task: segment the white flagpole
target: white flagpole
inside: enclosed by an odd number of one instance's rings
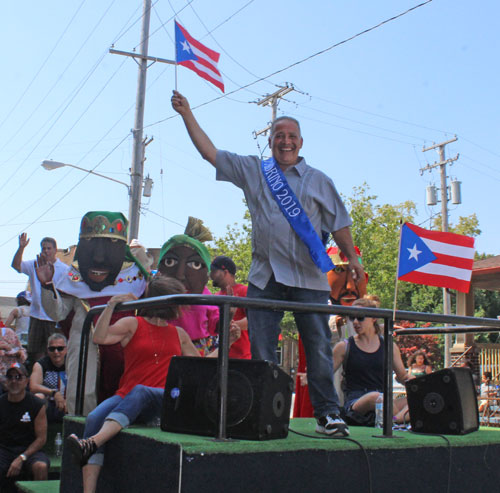
[[[177,69],[178,65],[177,60],[177,44],[176,29],[175,24],[177,21],[176,17],[175,19],[174,17],[174,33],[175,57],[175,91],[179,90],[178,89],[177,82]]]
[[[404,224],[401,224],[400,233],[399,243],[398,248],[398,254],[396,271],[395,282],[395,293],[393,305],[393,322],[395,322],[396,318],[397,301],[398,287],[398,273],[400,261],[401,250],[401,246],[402,228]]]

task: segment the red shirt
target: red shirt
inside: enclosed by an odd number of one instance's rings
[[[242,330],[240,338],[230,347],[229,356],[230,358],[245,359],[251,359],[251,351],[248,330]],[[240,284],[235,284],[233,287],[233,292],[234,296],[242,297],[246,297],[247,291],[247,286]],[[238,321],[246,317],[246,311],[242,308],[238,307],[233,317],[233,321]],[[227,294],[226,290],[222,290],[216,294],[219,295],[225,295]]]
[[[128,344],[124,347],[125,367],[117,394],[124,398],[137,384],[164,389],[169,366],[172,357],[181,355],[181,346],[177,330],[174,325],[158,326],[151,324],[141,317],[137,317],[138,325],[136,332]]]

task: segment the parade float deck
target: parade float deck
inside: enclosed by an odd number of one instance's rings
[[[394,438],[379,438],[380,431],[372,428],[351,427],[351,436],[347,439],[327,438],[314,432],[315,420],[307,418],[291,419],[288,438],[268,441],[253,441],[239,440],[217,441],[210,437],[164,432],[159,429],[135,426],[122,432],[108,444],[105,464],[100,480],[98,492],[208,492],[306,492],[310,491],[357,492],[444,492],[497,491],[500,481],[500,429],[484,428],[464,436],[420,435],[405,431],[394,431]],[[60,481],[34,482],[20,482],[19,486],[23,492],[50,493],[54,492],[71,493],[81,491],[81,472],[64,450]],[[81,436],[84,418],[65,418],[64,435],[74,432]]]

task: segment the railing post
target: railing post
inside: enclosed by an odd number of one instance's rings
[[[83,324],[80,345],[79,362],[77,378],[77,384],[75,402],[75,414],[82,417],[83,413],[84,397],[88,354],[89,344],[90,329],[92,321],[92,317],[87,316]]]
[[[220,306],[219,341],[219,349],[217,369],[218,393],[218,414],[219,418],[218,422],[216,439],[223,440],[227,439],[226,423],[227,419],[227,396],[228,374],[228,363],[230,322],[231,318],[230,305],[226,303]]]
[[[393,324],[393,320],[389,318],[384,318],[384,380],[383,425],[383,436],[388,438],[392,437],[393,405]]]

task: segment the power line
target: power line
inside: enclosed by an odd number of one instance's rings
[[[193,6],[190,3],[190,6],[195,15],[198,19],[207,32],[206,36],[210,36],[217,45],[231,60],[248,73],[254,77],[259,77],[244,66],[240,63],[227,52],[224,48],[216,39],[213,35],[213,30],[209,30],[201,18],[197,13]],[[245,4],[242,8],[237,11],[239,12],[241,11],[250,4],[255,0],[251,0]],[[272,85],[275,85],[270,82],[265,81]],[[229,80],[234,83],[230,78]],[[260,94],[255,92],[254,94]],[[235,85],[240,85],[239,83]],[[234,16],[229,16],[232,17]]]
[[[87,156],[96,148],[123,119],[132,109],[136,103],[132,103],[107,131],[104,136],[95,143],[87,153],[82,156],[80,160],[77,161],[77,165],[84,161]],[[13,220],[26,212],[34,206],[38,204],[41,198],[46,195],[59,185],[73,170],[69,170],[68,172],[57,181],[54,184],[50,189],[44,191],[41,197],[36,199],[17,215],[10,219]],[[168,67],[167,66],[148,87],[148,89],[154,85],[161,77],[165,71]],[[102,159],[92,170],[93,171],[98,168],[103,161]],[[34,172],[27,178],[30,178],[40,168],[35,168]]]
[[[35,81],[38,76],[48,61],[66,33],[79,11],[82,7],[86,0],[82,0],[82,1],[78,7],[67,25],[53,47],[32,79],[19,98],[0,124],[0,128],[1,128],[18,106]]]
[[[243,86],[218,97],[200,104],[192,108],[194,110],[212,103],[253,85],[299,65],[331,50],[356,38],[368,33],[413,11],[433,1],[432,0],[428,0],[397,15],[387,19],[350,37],[345,39],[309,56],[271,73],[264,77],[258,79]],[[175,114],[146,126],[144,127],[147,128],[162,123],[178,116],[178,114]]]
[[[125,58],[122,62],[100,90],[94,98],[87,106],[81,115],[77,119],[70,128],[52,149],[49,153],[50,154],[56,150],[57,148],[73,129],[94,103],[125,63]],[[19,167],[17,167],[7,180],[6,183],[7,185],[20,168],[26,162],[36,149],[41,143],[53,127],[53,124],[47,131],[37,144],[31,151]],[[5,198],[4,202],[10,199],[13,195],[17,194],[17,190],[13,190],[11,194]],[[27,177],[26,181],[29,180],[38,169],[39,168],[34,168],[31,174]],[[64,110],[65,111],[71,102],[71,100]]]
[[[107,48],[100,56],[94,65],[77,85],[72,94],[66,98],[45,122],[41,125],[39,129],[21,148],[8,158],[6,162],[8,162],[31,142],[36,136],[41,131],[46,128],[48,124],[62,108],[63,108],[59,115],[49,128],[51,130],[67,109],[97,69],[102,61],[108,53]],[[122,34],[118,33],[118,39],[126,33],[131,28],[125,29],[125,26],[129,23],[131,18],[135,15],[136,9],[123,26],[120,31],[126,30]],[[27,160],[31,154],[31,152],[13,174],[7,179],[10,180],[14,176],[17,171]],[[42,141],[49,132],[48,130],[42,138]],[[40,145],[41,141],[35,146],[35,150]]]
[[[167,218],[162,215],[159,214],[152,210],[143,207],[143,211],[144,210],[163,219],[165,219],[164,220],[177,225],[183,228],[185,227],[185,224],[181,224],[177,222]]]
[[[310,93],[301,91],[300,89],[296,89],[298,92],[320,101],[326,102],[330,104],[363,113],[380,118],[385,119],[399,123],[417,127],[434,132],[437,132],[445,134],[451,134],[452,132],[436,129],[412,122],[407,121],[372,112],[351,106],[339,103],[331,100],[316,96],[310,94]]]
[[[387,128],[382,127],[346,117],[336,114],[328,112],[303,104],[295,103],[297,106],[301,106],[313,111],[340,119],[366,126],[405,137],[409,137],[421,141],[425,141],[425,138],[392,130]]]
[[[204,37],[211,36],[213,40],[226,55],[237,64],[253,76],[258,77],[249,71],[242,65],[238,62],[221,46],[212,34],[213,30],[209,30],[200,17],[194,9],[191,2],[187,3],[191,8],[198,19],[207,32]],[[228,74],[219,69],[226,80],[228,80],[238,87],[242,85],[238,83],[231,78],[230,78]],[[172,5],[172,3],[168,0],[171,8],[174,13],[174,17],[178,17],[180,11],[176,11]],[[204,81],[205,85],[211,89],[214,92],[218,93],[218,90],[213,87],[210,83]],[[175,43],[170,34],[164,27],[166,23],[162,23],[162,27],[163,26],[168,36],[174,45],[175,47]],[[244,104],[248,104],[248,101],[241,101],[231,98],[227,99]],[[252,0],[243,7],[236,12],[240,12],[245,7],[255,0]],[[155,12],[160,22],[162,22],[156,10]],[[247,89],[249,93],[259,94],[255,92]],[[234,16],[234,14],[229,17],[230,18]]]
[[[70,61],[64,69],[56,79],[55,81],[48,91],[44,95],[41,100],[15,132],[8,140],[3,146],[0,150],[0,152],[14,139],[31,119],[36,112],[45,101],[52,92],[57,85],[62,79],[65,74],[76,60],[79,54],[85,46],[92,36],[95,31],[107,14],[116,0],[112,0],[108,7],[94,26],[87,37],[81,45],[77,51],[72,57]]]
[[[21,233],[30,227],[37,222],[41,218],[50,211],[75,189],[79,185],[91,174],[89,172],[72,187],[68,190],[57,200],[48,208],[44,211],[33,221],[29,223],[27,227],[20,231],[15,235],[6,240],[4,243],[0,244],[0,247],[4,246],[8,243],[13,239],[17,238]],[[117,149],[129,136],[128,133],[118,144],[101,159],[91,171],[93,171]]]

